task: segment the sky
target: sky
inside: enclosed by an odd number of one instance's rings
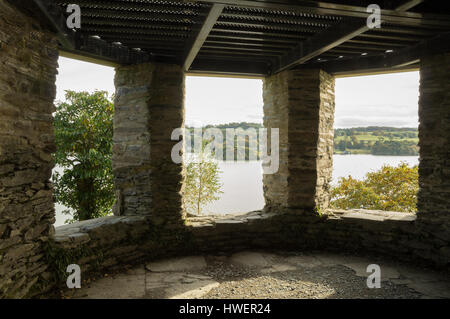
[[[336,95],[335,128],[342,128],[366,126],[418,127],[418,103],[419,71],[402,73],[342,78],[336,79]],[[234,78],[187,76],[186,81],[186,98],[185,102],[186,126],[198,126],[210,124],[220,124],[245,121],[262,123],[263,114],[262,80]],[[86,91],[107,90],[111,96],[114,92],[114,72],[113,68],[61,57],[59,61],[59,73],[57,77],[57,101],[64,101],[64,90]]]
[[[335,128],[340,128],[372,126],[418,127],[419,71],[410,72],[380,75],[340,78],[336,79],[335,96],[336,105],[335,108]]]

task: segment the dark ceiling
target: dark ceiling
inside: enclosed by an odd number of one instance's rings
[[[416,65],[423,55],[449,51],[450,11],[442,3],[447,1],[378,1],[382,9],[382,26],[378,29],[367,29],[367,6],[375,1],[303,1],[281,0],[256,1],[216,0],[195,1],[123,0],[28,0],[41,9],[41,19],[46,19],[60,35],[61,49],[65,51],[123,64],[157,61],[182,64],[188,72],[254,75],[268,75],[293,67],[322,67],[334,73],[354,72],[359,70],[397,68]],[[74,3],[81,7],[81,30],[65,30],[66,5]]]

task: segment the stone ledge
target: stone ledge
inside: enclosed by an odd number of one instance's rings
[[[147,218],[144,216],[108,216],[95,219],[72,223],[72,224],[60,226],[55,228],[55,233],[53,238],[57,244],[61,244],[62,246],[66,246],[74,244],[83,244],[88,242],[92,239],[98,238],[101,232],[115,231],[109,235],[112,244],[115,237],[121,237],[118,233],[120,226],[130,226],[146,224]],[[108,233],[103,235],[108,236]]]
[[[72,224],[56,227],[55,230],[54,240],[58,243],[64,244],[69,243],[79,244],[86,243],[91,240],[91,233],[98,233],[109,229],[113,231],[112,226],[116,232],[118,227],[121,225],[134,226],[147,224],[147,216],[109,216],[91,220],[76,222]],[[259,211],[251,211],[253,212],[221,215],[193,216],[186,217],[186,225],[194,229],[199,228],[206,228],[215,229],[216,227],[248,224],[257,221],[267,220],[276,216],[280,216],[284,213],[274,213]],[[399,212],[392,212],[373,210],[355,209],[353,210],[332,210],[328,211],[326,216],[328,220],[338,220],[378,222],[387,222],[392,221],[410,224],[416,221],[416,215]],[[114,240],[114,232],[110,235],[112,243]]]
[[[221,225],[234,224],[244,224],[254,220],[260,220],[270,218],[277,215],[273,213],[268,213],[261,211],[251,211],[253,212],[219,215],[211,215],[199,216],[191,215],[186,218],[186,225],[194,227],[204,227]]]
[[[375,221],[381,221],[379,222],[389,221],[412,222],[416,221],[417,217],[415,214],[400,212],[396,212],[376,210],[356,209],[350,210],[330,210],[328,213],[328,217],[331,219],[357,219]]]
[[[390,221],[410,224],[416,221],[417,217],[416,215],[402,212],[396,212],[375,210],[357,209],[350,210],[328,210],[325,215],[327,220],[345,220],[377,222],[386,222]],[[269,219],[276,216],[279,217],[287,213],[278,213],[259,211],[254,211],[246,213],[228,214],[224,215],[188,216],[186,220],[187,225],[195,228],[200,227],[207,227],[231,224],[245,224],[254,221]]]

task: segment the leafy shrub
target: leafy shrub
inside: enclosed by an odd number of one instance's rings
[[[337,187],[332,188],[332,199],[331,203],[332,207],[342,209],[365,209],[391,211],[410,212],[417,212],[417,193],[419,188],[418,177],[418,166],[410,167],[405,163],[402,163],[396,167],[384,165],[379,171],[367,173],[364,180],[357,180],[351,177],[340,179]]]
[[[63,168],[63,174],[55,172],[52,177],[54,185],[56,201],[73,210],[73,220],[85,220],[105,216],[111,213],[114,200],[112,165],[113,126],[113,103],[108,100],[107,92],[99,91],[92,94],[85,92],[66,91],[66,102],[57,104],[54,125],[57,150],[54,156],[56,164]],[[63,211],[67,214],[71,211]]]

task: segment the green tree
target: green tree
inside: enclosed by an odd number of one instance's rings
[[[360,147],[359,141],[357,137],[354,135],[352,135],[351,138],[353,149],[356,149]]]
[[[401,163],[399,166],[395,167],[387,165],[383,166],[379,171],[368,173],[363,181],[354,179],[350,176],[347,178],[341,178],[337,187],[332,188],[332,198],[331,205],[336,208],[343,209],[368,209],[389,211],[412,212],[417,212],[417,193],[419,188],[418,179],[418,166],[410,167],[405,163]]]
[[[66,102],[57,104],[54,125],[57,150],[54,156],[56,164],[64,169],[62,174],[55,172],[52,177],[55,190],[55,198],[57,202],[73,210],[73,220],[85,220],[105,216],[111,213],[114,201],[113,178],[112,169],[113,103],[108,100],[107,92],[98,91],[94,93],[66,91]],[[67,210],[63,213],[70,214]]]
[[[204,150],[206,145],[203,145],[202,150],[199,154],[188,154],[189,158],[185,164],[184,186],[182,195],[184,208],[187,213],[200,215],[202,211],[202,206],[206,204],[219,199],[219,194],[223,193],[220,189],[222,185],[219,176],[220,171],[217,162],[209,155]]]
[[[345,151],[346,149],[346,142],[344,140],[340,140],[337,144],[336,148],[341,151]]]

